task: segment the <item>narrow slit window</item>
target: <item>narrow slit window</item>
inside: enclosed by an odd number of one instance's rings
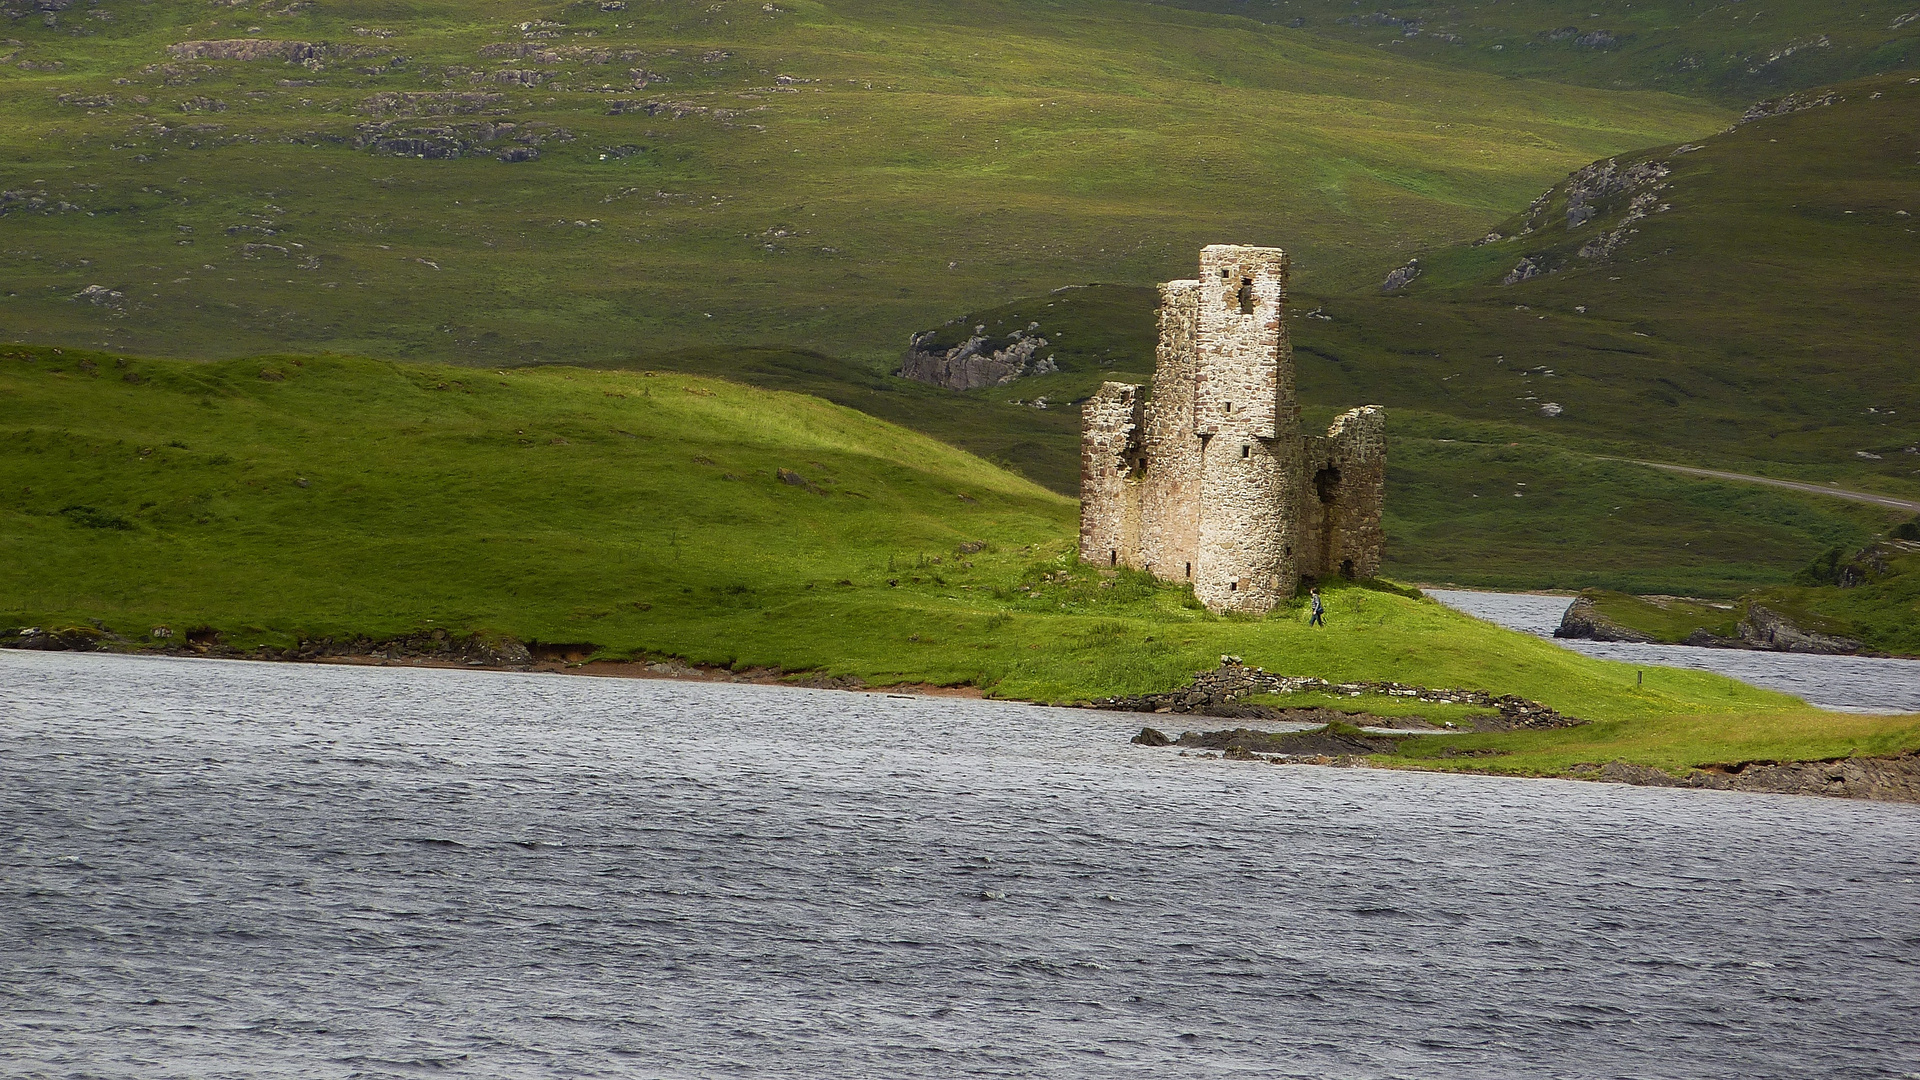
[[[1185,564],[1185,571],[1186,577],[1190,579],[1192,576],[1192,566],[1190,561]]]
[[[1253,282],[1251,278],[1243,278],[1240,285],[1237,295],[1239,306],[1239,313],[1243,316],[1250,316],[1254,313]]]
[[[1110,566],[1117,566],[1117,550],[1110,550]]]
[[[1250,445],[1243,445],[1241,449],[1241,457],[1245,459],[1250,457]]]

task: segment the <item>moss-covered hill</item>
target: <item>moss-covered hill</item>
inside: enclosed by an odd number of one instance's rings
[[[1111,0],[904,2],[897,0],[637,0],[623,5],[547,0],[180,4],[109,0],[34,13],[20,0],[0,48],[1,338],[211,358],[294,348],[485,364],[603,360],[656,349],[752,344],[809,347],[883,366],[913,330],[970,305],[1086,281],[1152,282],[1180,272],[1200,245],[1227,237],[1295,246],[1303,278],[1336,281],[1401,248],[1470,235],[1576,165],[1604,153],[1700,135],[1725,122],[1725,108],[1674,97],[1462,73],[1238,19]]]
[[[1375,48],[1401,56],[1468,70],[1613,88],[1651,88],[1714,98],[1732,103],[1920,65],[1920,21],[1908,0],[1804,0],[1788,4],[1697,3],[1678,0],[1549,0],[1457,2],[1401,0],[1357,6],[1349,0],[1151,0],[1185,8],[1237,15],[1289,27],[1297,32]]]
[[[1512,421],[1532,429],[1604,439],[1685,463],[1721,464],[1911,496],[1920,491],[1920,391],[1912,360],[1920,319],[1920,79],[1897,76],[1856,81],[1770,104],[1782,114],[1751,120],[1710,138],[1603,159],[1569,177],[1513,218],[1492,224],[1484,241],[1424,253],[1419,277],[1394,296],[1376,290],[1327,302],[1331,319],[1302,334],[1302,379],[1322,395],[1364,392],[1461,416]]]
[[[1479,241],[1419,253],[1412,282],[1390,293],[1381,284],[1406,258],[1382,263],[1369,287],[1342,293],[1296,290],[1290,326],[1303,399],[1321,416],[1361,401],[1393,408],[1389,525],[1395,571],[1413,579],[1725,595],[1786,579],[1829,545],[1856,549],[1892,523],[1888,514],[1704,480],[1680,480],[1609,458],[1693,463],[1915,497],[1920,487],[1920,389],[1912,362],[1920,309],[1920,82],[1896,75],[1854,82],[1770,102],[1768,113],[1706,138],[1604,158],[1563,179],[1515,217],[1489,221]],[[1014,431],[1027,433],[1022,470],[1071,490],[1077,453],[1074,407],[1104,377],[1144,378],[1152,350],[1151,292],[1113,296],[1083,313],[1059,293],[969,312],[955,326],[1026,326],[1059,343],[1061,373],[958,396],[991,422],[953,436],[964,445],[1008,444]],[[1109,310],[1122,300],[1140,313],[1126,319]],[[1011,405],[1046,396],[1050,410]]]
[[[1393,592],[1346,586],[1328,591],[1330,627],[1310,629],[1298,610],[1258,619],[1212,617],[1181,587],[1075,565],[1072,503],[975,458],[822,400],[681,375],[554,368],[508,372],[327,357],[271,357],[203,364],[48,349],[0,353],[0,628],[97,623],[140,647],[157,624],[197,640],[284,648],[300,638],[492,633],[604,656],[658,655],[892,682],[970,683],[1005,696],[1057,701],[1172,689],[1229,652],[1276,672],[1491,688],[1543,701],[1593,724],[1559,731],[1475,735],[1406,752],[1430,764],[1536,774],[1618,757],[1659,766],[1894,752],[1920,744],[1920,718],[1831,717],[1782,696],[1697,672],[1654,672],[1638,687],[1633,673]],[[1483,752],[1464,759],[1433,756],[1453,745]]]

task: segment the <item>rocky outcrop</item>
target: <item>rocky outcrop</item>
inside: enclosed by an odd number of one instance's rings
[[[1738,639],[1750,648],[1787,652],[1819,654],[1850,654],[1860,652],[1864,643],[1853,639],[1800,628],[1785,616],[1756,603],[1749,605],[1746,615],[1737,625]]]
[[[350,146],[376,153],[432,160],[456,159],[477,154],[496,156],[500,161],[513,162],[537,160],[540,155],[540,144],[550,140],[571,140],[575,136],[565,129],[539,130],[533,125],[477,120],[424,125],[391,120],[357,124]]]
[[[1249,759],[1256,755],[1280,755],[1286,757],[1360,755],[1391,752],[1398,746],[1398,736],[1367,735],[1350,728],[1337,728],[1330,726],[1318,730],[1275,733],[1244,728],[1206,732],[1185,732],[1173,743],[1184,748],[1222,751],[1228,758]]]
[[[969,390],[1006,384],[1024,376],[1054,373],[1058,371],[1050,356],[1036,360],[1035,355],[1050,344],[1045,337],[1019,330],[1006,339],[991,339],[978,333],[958,345],[945,349],[937,348],[938,331],[927,331],[914,336],[898,376],[955,390]]]
[[[1725,765],[1708,765],[1677,775],[1654,767],[1618,760],[1604,764],[1576,764],[1568,770],[1571,778],[1638,785],[1862,799],[1920,804],[1920,756],[1910,752],[1893,757],[1853,757],[1816,761],[1786,762],[1759,761]]]
[[[1496,715],[1475,721],[1476,730],[1501,731],[1561,728],[1579,725],[1586,721],[1560,714],[1549,706],[1512,695],[1496,695],[1484,690],[1426,688],[1391,682],[1332,682],[1322,678],[1279,676],[1243,664],[1238,657],[1223,657],[1219,668],[1197,673],[1190,687],[1156,694],[1106,698],[1090,703],[1091,707],[1119,711],[1206,715],[1242,718],[1291,719],[1287,714],[1298,711],[1279,707],[1247,704],[1244,699],[1254,695],[1283,695],[1308,691],[1341,695],[1375,694],[1437,704],[1477,706],[1496,710]]]
[[[1860,653],[1865,644],[1855,639],[1802,628],[1787,617],[1760,604],[1749,604],[1745,615],[1737,624],[1735,638],[1720,637],[1703,628],[1696,630],[1682,642],[1687,646],[1742,649],[1832,655]],[[1573,601],[1554,633],[1555,638],[1608,642],[1659,643],[1659,639],[1650,634],[1615,622],[1599,611],[1592,598],[1583,595]]]
[[[499,93],[455,91],[451,92],[430,91],[426,92],[384,92],[374,94],[362,100],[357,107],[360,112],[379,117],[434,117],[475,114],[496,108],[504,99]]]
[[[527,645],[511,637],[492,638],[479,635],[459,636],[440,631],[435,631],[382,640],[363,638],[337,639],[331,638],[303,639],[294,647],[266,658],[299,661],[364,658],[378,660],[418,660],[459,663],[469,666],[523,670],[531,666],[536,656]]]
[[[1583,259],[1607,259],[1638,231],[1630,226],[1649,215],[1671,209],[1659,199],[1672,168],[1664,161],[1644,161],[1621,167],[1614,158],[1587,166],[1572,174],[1567,183],[1567,226],[1570,231],[1601,215],[1603,203],[1615,203],[1618,196],[1629,195],[1623,214],[1611,227],[1582,245],[1576,254]]]
[[[1581,595],[1572,602],[1553,634],[1555,638],[1588,640],[1608,642],[1656,643],[1657,639],[1651,635],[1616,623],[1600,612],[1591,596]]]
[[[1418,258],[1413,258],[1403,266],[1389,273],[1381,285],[1382,292],[1394,292],[1404,288],[1420,275],[1422,271]]]
[[[177,60],[221,60],[252,61],[279,59],[295,63],[321,60],[324,56],[328,47],[322,43],[261,39],[229,39],[225,40],[200,40],[179,42],[168,46],[168,55]]]
[[[50,628],[31,627],[0,631],[0,647],[39,651],[102,651],[127,642],[125,638],[91,625]]]
[[[1539,276],[1543,271],[1542,266],[1531,257],[1523,257],[1512,270],[1502,278],[1501,284],[1509,286]]]
[[[1843,99],[1831,90],[1817,96],[1805,96],[1798,94],[1789,94],[1780,98],[1761,101],[1749,107],[1735,123],[1736,127],[1741,124],[1809,109],[1830,106]]]

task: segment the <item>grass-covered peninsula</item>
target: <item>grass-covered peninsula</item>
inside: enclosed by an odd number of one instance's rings
[[[1073,502],[950,446],[818,399],[679,374],[552,368],[503,371],[294,355],[206,363],[15,347],[0,362],[0,625],[99,625],[139,646],[156,626],[245,649],[322,638],[392,638],[435,631],[571,645],[600,658],[661,657],[889,683],[969,684],[999,696],[1058,702],[1170,690],[1229,653],[1278,673],[1491,689],[1540,701],[1590,723],[1564,730],[1445,737],[1493,756],[1439,759],[1436,739],[1417,740],[1399,755],[1406,763],[1539,774],[1617,758],[1670,769],[1721,761],[1814,759],[1920,748],[1920,718],[1837,716],[1706,673],[1658,670],[1639,685],[1631,668],[1590,660],[1393,591],[1354,586],[1328,592],[1330,627],[1310,629],[1297,611],[1258,620],[1210,616],[1182,588],[1075,564]]]

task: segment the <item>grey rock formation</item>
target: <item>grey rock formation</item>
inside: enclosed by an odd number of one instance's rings
[[[1540,265],[1536,263],[1530,258],[1523,257],[1519,262],[1502,280],[1501,285],[1512,285],[1539,276],[1543,271]]]
[[[1413,258],[1406,264],[1388,274],[1381,286],[1383,292],[1393,292],[1405,287],[1421,274],[1421,269],[1418,258]]]
[[[942,350],[934,344],[939,331],[927,331],[914,336],[898,376],[955,390],[970,390],[1008,384],[1024,376],[1054,373],[1059,370],[1050,355],[1035,357],[1050,344],[1045,337],[1018,330],[1010,338],[995,340],[978,333],[956,346]]]
[[[1863,643],[1853,639],[1801,628],[1786,617],[1759,604],[1750,604],[1745,618],[1737,624],[1737,632],[1741,641],[1754,648],[1774,651],[1831,655],[1856,653],[1863,648]]]
[[[1429,688],[1391,682],[1332,682],[1322,678],[1282,676],[1244,665],[1238,657],[1223,657],[1219,668],[1196,673],[1190,686],[1161,693],[1103,699],[1093,702],[1092,707],[1120,711],[1263,718],[1301,711],[1269,706],[1246,705],[1243,700],[1251,695],[1286,695],[1305,691],[1341,695],[1376,694],[1429,704],[1474,706],[1494,709],[1498,714],[1475,720],[1475,731],[1539,730],[1577,726],[1586,721],[1563,715],[1547,705],[1512,695],[1497,695],[1481,689]]]
[[[1617,642],[1654,643],[1658,640],[1652,636],[1614,622],[1599,612],[1592,598],[1584,595],[1576,598],[1569,607],[1553,636],[1557,638]]]
[[[1753,121],[1831,105],[1842,99],[1832,90],[1818,96],[1804,96],[1797,94],[1789,94],[1780,98],[1761,101],[1749,107],[1736,122],[1735,126]]]
[[[322,59],[328,48],[324,43],[261,39],[230,39],[226,40],[200,40],[179,42],[168,47],[169,56],[179,60],[221,60],[254,61],[269,59],[281,59],[295,63]]]
[[[1571,174],[1566,184],[1568,229],[1576,228],[1601,213],[1597,203],[1618,194],[1656,189],[1672,171],[1664,161],[1647,161],[1621,167],[1614,158],[1584,167]],[[1642,218],[1657,200],[1637,207]]]
[[[1910,753],[1889,757],[1854,757],[1822,761],[1780,762],[1761,761],[1693,768],[1680,776],[1651,766],[1619,760],[1601,764],[1573,765],[1568,774],[1574,778],[1636,785],[1864,799],[1876,801],[1920,803],[1920,756]]]

